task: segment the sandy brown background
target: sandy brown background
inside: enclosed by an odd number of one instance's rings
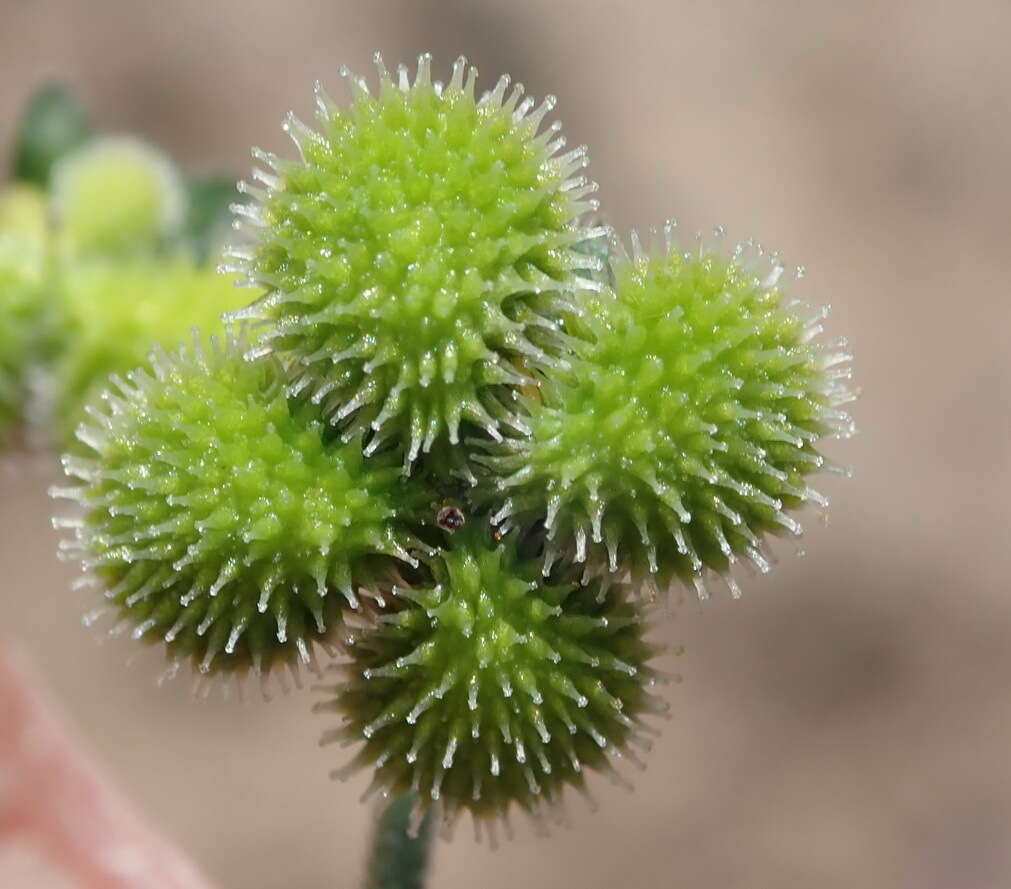
[[[572,145],[588,141],[608,218],[621,229],[678,216],[690,229],[725,224],[733,235],[756,236],[808,270],[803,292],[834,307],[829,330],[850,336],[865,397],[855,408],[862,435],[831,450],[856,468],[856,479],[823,484],[834,503],[829,527],[810,521],[804,560],[788,554],[770,578],[748,581],[744,600],[681,608],[662,635],[687,649],[675,666],[685,681],[666,690],[674,713],[632,795],[598,780],[599,814],[572,800],[573,828],[545,841],[522,825],[517,840],[495,852],[472,842],[468,828],[437,848],[431,886],[542,889],[813,889],[876,887],[980,889],[1011,886],[1011,596],[1007,506],[1011,497],[1009,238],[1011,234],[1011,5],[1004,0],[899,0],[619,3],[473,0],[347,2],[0,0],[0,145],[28,92],[49,77],[72,83],[103,129],[142,132],[194,169],[247,171],[249,145],[286,150],[278,125],[287,108],[310,115],[312,79],[323,78],[338,95],[341,62],[367,73],[377,47],[391,64],[430,49],[444,73],[459,52],[477,62],[485,85],[507,70],[537,95],[554,92]],[[78,622],[85,604],[67,590],[73,570],[56,562],[45,489],[54,480],[53,459],[8,458],[0,470],[0,629],[18,641],[123,787],[225,889],[319,889],[357,885],[371,811],[356,802],[365,780],[333,785],[323,778],[340,752],[318,750],[309,694],[269,703],[191,703],[186,682],[155,690],[156,659],[147,656],[125,670],[126,642],[101,645]]]

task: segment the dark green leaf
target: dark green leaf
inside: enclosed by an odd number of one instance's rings
[[[90,138],[91,130],[85,113],[67,89],[59,85],[51,84],[38,89],[26,106],[16,131],[13,145],[11,174],[14,179],[32,182],[46,186],[52,167],[60,158],[82,145]]]
[[[219,176],[191,180],[187,186],[189,206],[185,227],[185,238],[191,245],[199,262],[205,262],[211,252],[222,245],[231,220],[230,205],[242,199],[236,190],[235,180]]]

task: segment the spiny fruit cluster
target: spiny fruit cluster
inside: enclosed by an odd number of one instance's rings
[[[240,303],[233,280],[195,262],[185,254],[132,256],[117,261],[104,257],[84,257],[57,265],[50,277],[50,289],[60,315],[59,337],[66,343],[47,364],[45,379],[49,395],[51,423],[60,441],[71,445],[77,425],[84,419],[84,407],[98,397],[111,373],[125,374],[143,361],[154,341],[169,349],[188,340],[194,326],[211,334],[220,329],[220,314]]]
[[[17,234],[0,232],[0,441],[18,414],[27,383],[26,370],[38,331],[37,315],[42,304],[40,295],[43,273],[43,255],[37,245]]]
[[[376,789],[415,793],[419,806],[486,818],[539,808],[644,741],[645,721],[664,707],[654,695],[656,647],[647,641],[645,616],[654,595],[686,583],[705,596],[707,572],[727,578],[740,557],[766,569],[765,538],[800,532],[797,509],[825,501],[809,484],[811,474],[829,468],[820,440],[851,432],[846,344],[818,342],[822,315],[789,297],[778,258],[752,245],[680,247],[669,225],[662,243],[625,250],[616,238],[582,220],[595,186],[576,173],[585,163],[585,149],[563,154],[558,125],[541,126],[553,98],[538,105],[504,77],[486,94],[476,92],[476,72],[459,59],[447,84],[434,82],[424,55],[413,78],[381,65],[376,95],[355,77],[351,107],[341,110],[317,87],[318,131],[288,118],[297,161],[256,153],[264,166],[243,189],[254,201],[234,208],[250,237],[230,254],[262,297],[232,317],[256,321],[255,344],[240,355],[242,335],[151,357],[151,367],[114,380],[77,434],[91,455],[65,459],[76,486],[62,492],[82,505],[71,546],[135,637],[164,642],[176,662],[191,659],[200,670],[267,673],[274,665],[310,664],[313,644],[340,642],[346,655],[318,708],[344,717],[323,739],[361,743],[349,768],[371,768]]]

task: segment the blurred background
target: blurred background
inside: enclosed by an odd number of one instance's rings
[[[1011,491],[1009,240],[1011,233],[1011,6],[1004,0],[856,0],[843,4],[785,0],[698,3],[451,0],[117,3],[112,0],[0,0],[0,145],[8,146],[17,114],[35,87],[54,79],[71,85],[102,131],[133,131],[166,148],[188,171],[246,174],[251,145],[288,152],[278,124],[289,107],[308,119],[316,77],[342,97],[341,63],[369,76],[376,48],[391,65],[429,49],[443,75],[461,52],[478,65],[485,87],[508,71],[535,95],[556,94],[570,144],[587,143],[607,220],[623,231],[676,217],[690,230],[724,224],[732,237],[754,236],[808,271],[802,294],[833,306],[828,333],[848,335],[856,355],[859,438],[831,445],[832,456],[855,467],[855,479],[822,482],[833,503],[828,528],[809,518],[803,560],[786,548],[771,577],[747,580],[744,599],[681,604],[658,633],[685,653],[667,665],[684,679],[665,690],[674,712],[631,794],[599,778],[593,785],[601,812],[571,799],[572,827],[543,840],[525,823],[497,852],[472,841],[468,823],[435,851],[432,888],[551,889],[898,887],[971,889],[1011,885],[1011,562],[1006,513]],[[102,644],[79,624],[87,597],[68,591],[74,568],[57,562],[46,488],[56,480],[55,457],[14,454],[0,463],[0,628],[13,639],[130,797],[224,889],[310,889],[358,885],[373,808],[357,804],[364,776],[341,786],[325,779],[343,752],[315,747],[321,725],[305,692],[270,702],[193,702],[185,680],[157,689],[158,657],[149,652],[126,669],[127,641]]]

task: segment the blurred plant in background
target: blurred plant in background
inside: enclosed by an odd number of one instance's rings
[[[42,346],[43,317],[49,306],[45,291],[47,234],[42,196],[30,185],[9,186],[0,197],[0,442],[8,435],[13,424],[23,409],[29,365],[39,356]]]
[[[223,312],[243,304],[230,279],[213,269],[229,227],[228,204],[235,200],[234,183],[226,178],[187,179],[161,151],[132,136],[95,136],[83,110],[65,89],[51,85],[40,90],[26,108],[16,134],[9,182],[0,193],[0,392],[0,434],[9,437],[17,421],[28,420],[32,438],[74,448],[73,432],[110,373],[125,373],[142,362],[155,342],[171,349],[197,327],[213,334]]]

